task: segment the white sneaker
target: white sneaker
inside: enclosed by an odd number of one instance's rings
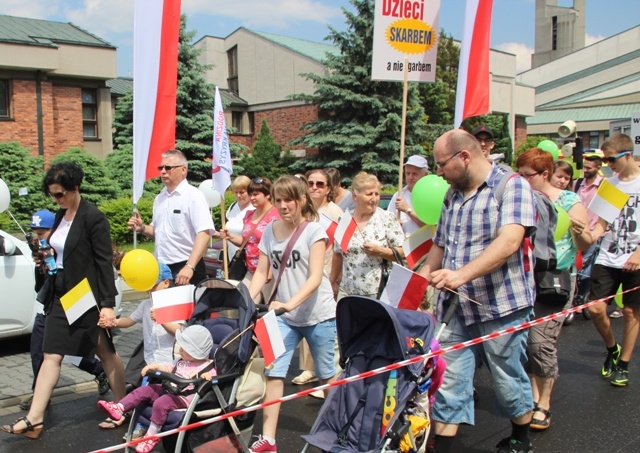
[[[318,380],[314,371],[310,371],[306,370],[299,375],[293,379],[292,378],[292,383],[296,385],[302,385],[310,383],[317,382]]]
[[[317,399],[325,399],[324,393],[325,392],[321,390],[317,390],[309,394],[309,396],[310,396]]]

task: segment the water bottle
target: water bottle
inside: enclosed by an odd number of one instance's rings
[[[40,242],[39,250],[45,254],[44,262],[45,266],[49,275],[55,275],[57,272],[56,260],[54,256],[53,251],[50,245],[43,238]]]

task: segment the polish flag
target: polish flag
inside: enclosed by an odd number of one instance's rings
[[[184,321],[189,319],[194,309],[194,285],[182,285],[151,293],[152,299],[152,305],[155,317],[155,322],[159,324],[170,322]]]
[[[465,20],[459,64],[454,127],[458,128],[464,119],[475,116],[487,114],[490,110],[490,93],[489,53],[492,6],[493,0],[466,0]]]
[[[134,55],[133,146],[133,202],[137,203],[142,194],[144,182],[159,175],[158,167],[161,162],[161,154],[175,146],[177,77],[178,73],[178,46],[180,23],[180,0],[134,0]]]
[[[255,334],[262,351],[265,363],[265,367],[271,366],[275,360],[285,352],[285,348],[282,336],[278,324],[276,316],[274,311],[270,311],[255,322]]]
[[[339,224],[330,218],[325,214],[320,214],[319,222],[325,230],[329,238],[329,243],[328,241],[327,248],[329,248],[333,243],[335,238],[335,234]]]
[[[354,220],[348,211],[344,212],[339,221],[334,235],[335,241],[337,241],[342,251],[346,253],[350,241],[357,229],[357,226]]]
[[[426,292],[428,285],[426,278],[394,262],[387,284],[380,297],[380,301],[387,304],[400,309],[416,310],[422,301]]]
[[[435,226],[425,225],[404,240],[403,249],[405,253],[405,258],[409,268],[413,268],[421,258],[429,252],[433,244],[433,238],[435,230]]]

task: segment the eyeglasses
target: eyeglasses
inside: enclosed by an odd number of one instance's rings
[[[618,159],[632,152],[633,151],[629,150],[627,151],[623,151],[616,155],[615,156],[603,157],[601,159],[604,163],[611,164],[615,163]]]
[[[437,161],[435,164],[437,168],[441,169],[445,167],[451,160],[462,152],[462,150],[461,150],[459,151],[458,151],[452,155],[444,161],[439,163]]]
[[[63,191],[61,192],[51,193],[50,191],[49,195],[50,197],[58,200],[63,198],[67,193],[67,191]]]
[[[310,188],[314,186],[315,185],[318,189],[322,189],[325,188],[326,184],[325,182],[321,181],[313,181],[309,180],[308,183],[308,187]]]
[[[528,173],[520,172],[519,175],[524,178],[529,179],[537,175],[541,174],[540,172]]]
[[[184,165],[173,165],[175,166],[167,165],[160,165],[159,167],[158,165],[158,170],[161,171],[165,170],[167,172],[171,171],[172,169],[180,167],[184,167]]]
[[[251,180],[252,183],[257,184],[262,184],[264,181],[264,179],[259,177],[257,178],[255,178]]]

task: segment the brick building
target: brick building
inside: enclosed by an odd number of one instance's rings
[[[111,124],[112,120],[111,93],[105,82],[116,76],[116,48],[107,42],[72,24],[0,15],[0,142],[17,141],[34,155],[42,155],[48,162],[54,156],[74,146],[81,147],[91,154],[103,159],[112,149]]]

